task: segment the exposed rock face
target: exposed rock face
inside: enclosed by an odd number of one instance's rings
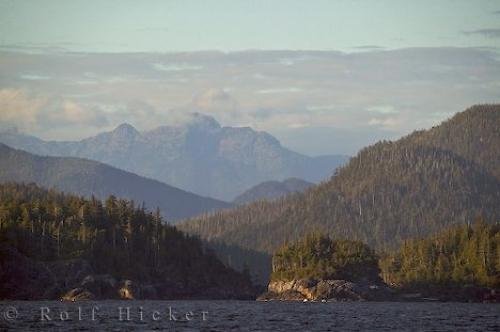
[[[369,301],[442,301],[479,302],[500,303],[500,290],[483,287],[467,286],[446,288],[429,286],[424,290],[417,292],[412,292],[390,288],[383,283],[357,282],[356,283],[344,280],[326,280],[300,279],[302,280],[282,281],[271,281],[268,286],[268,291],[257,298],[257,300],[265,301],[270,300],[293,301]]]
[[[118,291],[121,298],[125,299],[129,299],[132,300],[139,297],[138,291],[137,287],[133,287],[136,286],[129,280],[125,280],[122,286],[123,287],[120,287]]]
[[[146,298],[150,299],[156,297],[156,292],[154,287],[144,287],[130,280],[124,280],[118,283],[115,278],[107,274],[103,275],[88,275],[82,280],[79,286],[66,293],[62,298],[64,300],[72,301],[98,299],[126,299],[130,300]],[[144,298],[142,294],[146,295]]]
[[[91,274],[84,277],[81,281],[78,286],[70,290],[63,295],[61,299],[69,301],[89,300],[100,299],[115,299],[119,298],[118,293],[116,289],[117,283],[115,279],[110,275],[105,274],[103,275],[95,275]]]
[[[283,281],[279,280],[281,281],[271,281],[268,286],[268,291],[271,292],[279,294],[290,290],[294,290],[295,282],[295,280],[289,281]]]
[[[260,296],[258,300],[301,300],[316,301],[321,300],[348,301],[383,300],[389,300],[394,297],[394,293],[387,286],[379,284],[359,283],[355,283],[343,280],[327,280],[299,279],[301,280],[283,281],[271,281],[268,286],[268,292]]]
[[[87,290],[84,289],[79,287],[80,288],[75,288],[71,290],[64,295],[63,295],[61,299],[65,301],[72,301],[93,300],[95,299],[95,295]]]
[[[153,299],[157,297],[156,290],[153,286],[143,286],[139,285],[131,280],[124,280],[120,285],[118,289],[118,293],[121,299],[127,299],[129,300],[146,298],[149,299]]]

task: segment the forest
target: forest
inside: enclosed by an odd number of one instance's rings
[[[317,279],[340,279],[352,281],[369,280],[375,280],[379,279],[378,259],[374,251],[360,241],[338,240],[332,240],[327,236],[316,233],[311,233],[301,239],[283,246],[276,251],[272,259],[272,271],[271,280]]]
[[[451,227],[431,236],[425,238],[408,240],[401,244],[399,249],[382,256],[380,263],[383,279],[392,286],[403,288],[427,288],[431,286],[451,287],[467,285],[496,288],[500,288],[500,223],[486,222],[481,218],[477,218],[472,225],[463,225]]]
[[[320,232],[336,239],[349,239],[363,242],[375,250],[389,252],[407,240],[429,236],[454,225],[470,224],[480,214],[490,223],[500,219],[500,130],[500,105],[476,105],[456,115],[439,125],[427,130],[417,131],[396,141],[382,141],[363,149],[344,166],[338,169],[330,179],[302,193],[295,194],[273,201],[259,201],[229,210],[210,213],[182,222],[178,228],[211,241],[220,241],[258,252],[272,254],[282,245],[301,238],[311,232]],[[259,266],[251,266],[252,271]]]
[[[156,283],[169,282],[187,288],[225,287],[231,285],[242,289],[251,287],[249,276],[235,271],[223,264],[198,238],[186,235],[163,221],[159,211],[149,212],[140,204],[110,196],[103,202],[95,198],[87,199],[81,197],[43,189],[33,184],[12,184],[0,184],[0,242],[2,246],[0,253],[0,265],[10,258],[5,256],[9,251],[4,249],[9,246],[37,262],[49,262],[76,259],[86,259],[97,274],[109,274],[121,279],[129,279],[141,282]],[[7,277],[8,271],[0,271],[0,280]]]
[[[500,105],[478,105],[456,115],[438,126],[413,133],[396,141],[383,141],[363,149],[328,180],[305,191],[271,201],[262,200],[232,209],[209,213],[185,221],[174,228],[163,220],[159,211],[149,212],[143,204],[110,196],[104,202],[94,197],[86,198],[43,189],[31,184],[5,184],[0,186],[0,243],[15,248],[27,257],[43,262],[80,258],[88,260],[95,271],[135,280],[151,282],[172,280],[181,284],[202,287],[206,285],[236,285],[249,286],[251,280],[263,284],[267,282],[273,252],[273,278],[318,277],[344,277],[341,272],[354,256],[371,262],[379,260],[384,280],[399,287],[416,287],[420,284],[472,284],[480,286],[498,286],[498,221],[500,217],[500,144]],[[326,254],[316,251],[315,246],[326,249]],[[324,235],[319,237],[307,237],[311,233]],[[374,258],[373,250],[380,254],[380,258]],[[474,223],[478,215],[484,221]],[[362,273],[350,272],[350,278]]]
[[[273,254],[271,280],[282,280],[287,281],[301,279],[327,280],[369,281],[376,282],[382,280],[391,287],[403,291],[436,288],[450,288],[466,286],[500,288],[500,223],[487,222],[479,217],[470,225],[451,226],[432,236],[407,240],[403,242],[399,248],[390,251],[377,253],[362,242],[345,240],[333,240],[326,235],[318,233],[311,233],[298,240],[283,245]]]

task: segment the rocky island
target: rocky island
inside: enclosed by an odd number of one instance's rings
[[[469,237],[461,237],[466,242],[456,248],[469,248],[478,243],[494,243],[490,248],[495,249],[498,238],[498,226],[490,226],[479,220],[472,228],[458,227],[446,231],[446,235],[439,234],[429,239],[409,241],[398,251],[380,258],[366,245],[358,241],[332,240],[328,236],[313,234],[293,243],[284,245],[273,256],[273,272],[266,292],[257,298],[261,301],[279,300],[284,301],[450,301],[475,302],[500,302],[500,292],[498,288],[498,276],[487,271],[496,271],[492,266],[482,266],[476,263],[473,256],[462,262],[472,262],[477,267],[465,266],[460,262],[452,270],[450,264],[446,265],[450,271],[443,271],[439,264],[446,260],[444,253],[440,255],[436,266],[427,267],[427,271],[436,271],[441,279],[435,280],[431,272],[426,272],[426,282],[419,280],[418,273],[423,271],[423,266],[414,265],[416,261],[424,262],[429,260],[418,255],[423,252],[433,252],[434,248],[423,249],[426,245],[445,246],[446,236],[455,239],[465,233]],[[455,271],[469,271],[471,273],[461,276],[456,272],[453,280],[444,279],[442,274],[451,274]],[[448,255],[459,258],[464,252],[449,250]],[[406,265],[414,264],[411,269],[406,269]]]
[[[285,245],[277,251],[273,257],[272,266],[273,270],[267,292],[261,295],[258,300],[334,301],[390,300],[394,298],[395,292],[385,285],[380,276],[377,257],[369,247],[360,242],[354,241],[335,241],[326,236],[318,234],[312,234],[294,243]]]

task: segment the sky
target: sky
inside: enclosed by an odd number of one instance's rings
[[[47,139],[63,140],[80,139],[127,122],[142,130],[178,122],[189,112],[199,112],[211,115],[223,125],[249,126],[276,135],[285,146],[309,155],[340,153],[354,154],[358,149],[379,139],[393,139],[417,129],[430,127],[473,104],[500,102],[500,1],[271,1],[12,1],[0,0],[0,128],[15,127],[24,132]]]
[[[465,47],[498,46],[496,40],[500,34],[500,2],[490,0],[458,0],[420,1],[382,0],[378,1],[334,0],[289,0],[285,1],[267,0],[212,0],[154,1],[118,0],[114,1],[70,0],[45,1],[1,0],[0,8],[1,45],[38,46],[59,47],[75,51],[94,52],[167,52],[209,50],[231,51],[252,49],[269,50],[334,50],[347,51],[366,46],[379,46],[387,48],[457,46]]]

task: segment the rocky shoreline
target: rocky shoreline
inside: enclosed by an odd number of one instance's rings
[[[395,292],[388,287],[380,283],[356,283],[344,280],[325,280],[304,279],[285,281],[282,280],[269,282],[268,291],[257,298],[258,301],[280,300],[285,301],[387,301],[394,300],[396,296]]]
[[[89,262],[83,259],[74,259],[49,262],[39,262],[25,256],[13,247],[1,246],[0,253],[3,257],[0,261],[0,300],[59,300],[68,301],[121,299],[128,300],[138,299],[151,300],[204,299],[227,299],[254,300],[258,292],[250,287],[239,287],[227,285],[187,284],[175,279],[167,280],[149,280],[137,281],[105,274],[96,273]]]
[[[383,283],[356,282],[352,282],[344,280],[331,280],[300,279],[296,280],[283,280],[271,281],[266,292],[258,297],[256,301],[300,301],[304,302],[313,301],[327,302],[344,301],[409,301],[413,302],[422,301],[443,301],[500,303],[500,291],[495,289],[476,287],[470,286],[450,288],[434,288],[407,290],[400,290],[390,287]]]
[[[452,287],[434,287],[428,286],[403,290],[390,287],[381,281],[362,281],[301,279],[295,280],[274,280],[269,283],[266,292],[257,297],[257,289],[215,285],[185,285],[178,280],[144,281],[140,282],[124,278],[117,278],[109,274],[97,274],[87,260],[81,259],[64,260],[47,263],[37,262],[25,256],[12,247],[4,247],[0,251],[3,256],[0,266],[0,299],[19,300],[56,300],[71,301],[116,299],[131,300],[137,299],[148,300],[211,299],[274,301],[404,301],[412,302],[419,301],[447,301],[500,303],[500,290],[474,286]]]

